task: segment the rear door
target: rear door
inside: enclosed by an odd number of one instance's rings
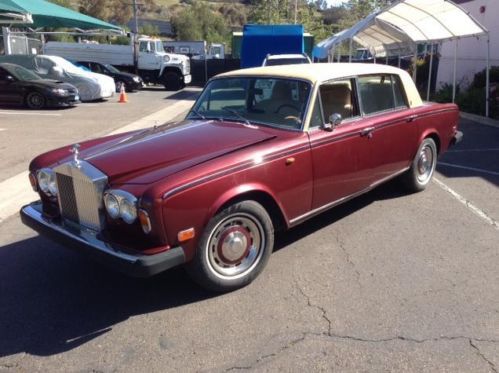
[[[376,183],[389,178],[408,167],[417,148],[417,129],[415,124],[417,119],[412,114],[408,107],[407,102],[400,78],[396,75],[388,74],[379,74],[375,75],[361,76],[357,79],[361,111],[366,123],[365,131],[370,144],[372,160],[372,183]]]

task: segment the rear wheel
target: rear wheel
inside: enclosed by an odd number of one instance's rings
[[[437,157],[438,156],[435,141],[430,138],[426,138],[422,142],[412,163],[410,168],[403,176],[403,181],[408,190],[412,192],[418,192],[424,190],[430,182],[436,167]]]
[[[33,109],[41,109],[45,107],[46,103],[46,99],[43,94],[42,94],[38,92],[30,92],[26,97],[26,104],[28,108]]]
[[[200,240],[199,247],[193,260],[186,267],[188,273],[198,284],[212,291],[225,292],[234,290],[247,285],[253,281],[265,267],[273,248],[274,238],[274,231],[271,219],[267,212],[261,205],[254,201],[243,201],[230,206],[220,212],[210,220]]]

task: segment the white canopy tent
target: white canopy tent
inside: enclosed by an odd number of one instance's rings
[[[352,54],[352,41],[356,42],[368,49],[374,57],[397,56],[417,53],[417,44],[423,43],[432,45],[447,40],[455,40],[455,49],[453,87],[453,102],[455,98],[457,51],[457,43],[460,38],[485,36],[489,47],[489,38],[488,31],[459,6],[448,0],[401,0],[388,7],[365,18],[349,29],[343,31],[317,44],[313,52],[314,57],[323,58],[327,56],[330,61],[334,61],[335,49],[346,40],[350,42],[350,62]],[[486,76],[486,116],[489,116],[489,90],[490,50],[488,46],[487,51]],[[433,59],[433,53],[430,53],[429,83],[431,80],[431,75]],[[428,82],[427,99],[429,98],[429,84]],[[414,80],[416,70],[414,67]]]

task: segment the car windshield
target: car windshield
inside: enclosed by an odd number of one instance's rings
[[[263,77],[232,77],[212,80],[206,87],[187,117],[189,119],[228,119],[236,121],[267,125],[275,127],[291,129],[301,129],[311,88],[310,83],[292,79],[287,79]]]
[[[2,65],[9,73],[19,80],[24,81],[30,81],[39,80],[41,79],[38,75],[27,69],[21,66],[15,65]]]
[[[108,70],[112,73],[120,73],[120,71],[116,68],[113,66],[109,64],[106,64],[104,65],[107,70]]]

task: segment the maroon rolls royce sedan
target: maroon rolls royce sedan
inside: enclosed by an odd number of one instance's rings
[[[437,156],[461,139],[462,134],[458,129],[458,108],[453,104],[423,103],[409,75],[404,71],[388,66],[372,64],[306,64],[248,69],[222,74],[210,80],[184,121],[177,127],[163,126],[91,140],[57,149],[36,157],[30,164],[30,182],[41,199],[22,208],[21,215],[23,222],[37,231],[131,275],[150,276],[184,263],[189,274],[202,286],[215,291],[229,291],[246,285],[256,278],[265,266],[273,249],[275,230],[289,228],[398,176],[402,178],[408,191],[421,191],[428,185],[435,169]]]

